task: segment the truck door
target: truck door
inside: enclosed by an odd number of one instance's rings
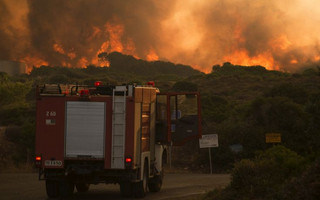
[[[198,92],[191,92],[187,93],[163,93],[157,94],[157,100],[156,123],[156,141],[158,142],[173,143],[173,145],[182,145],[188,141],[194,139],[201,137],[201,128],[200,97]]]

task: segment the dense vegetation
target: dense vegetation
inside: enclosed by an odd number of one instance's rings
[[[192,78],[190,80],[197,84],[203,98],[202,99],[204,119],[206,123],[205,133],[218,133],[220,141],[221,148],[215,149],[215,163],[227,166],[218,159],[225,160],[225,154],[229,154],[228,157],[245,158],[254,158],[256,150],[265,150],[271,146],[265,143],[265,133],[280,133],[282,138],[282,145],[304,156],[314,157],[320,153],[320,136],[319,132],[320,124],[320,83],[319,68],[310,73],[310,70],[305,70],[309,73],[292,74],[275,71],[268,71],[261,67],[249,67],[234,66],[229,63],[225,63],[222,67],[214,66],[211,74]],[[236,153],[232,152],[230,146],[239,145],[243,146],[243,151]],[[215,167],[221,168],[222,166]]]
[[[310,200],[317,200],[320,196],[320,160],[315,161],[314,163],[307,167],[306,166],[306,159],[294,152],[282,146],[275,146],[261,153],[252,160],[245,159],[237,163],[231,173],[232,177],[231,182],[225,189],[221,190],[218,189],[210,192],[202,199],[207,200],[231,200],[235,199],[244,200],[248,199],[283,200],[299,200],[303,199]]]
[[[161,91],[199,91],[201,95],[203,120],[203,134],[211,134],[215,133],[219,135],[219,147],[212,150],[214,171],[218,172],[232,170],[232,183],[227,189],[230,193],[230,198],[224,197],[224,192],[214,192],[214,196],[220,195],[222,199],[264,199],[258,193],[273,195],[288,188],[294,188],[300,183],[304,183],[309,181],[319,182],[311,180],[310,173],[319,169],[319,161],[315,162],[320,153],[320,67],[307,69],[298,73],[289,73],[277,71],[270,71],[261,66],[254,66],[250,67],[233,65],[229,63],[213,66],[211,74],[205,74],[183,65],[177,65],[167,62],[148,62],[118,53],[104,55],[110,62],[110,67],[106,68],[91,66],[83,69],[45,66],[34,68],[29,75],[11,76],[4,73],[0,73],[0,126],[8,126],[6,137],[11,145],[17,144],[21,147],[10,153],[1,156],[2,161],[11,160],[18,165],[30,160],[34,150],[35,105],[34,98],[34,88],[36,84],[51,83],[75,83],[92,85],[97,79],[108,84],[136,83],[140,84],[153,79]],[[182,147],[174,147],[173,166],[183,168],[187,165],[189,169],[208,171],[207,149],[199,149],[198,141],[193,141]],[[273,144],[267,144],[265,140],[265,133],[281,133],[281,146],[273,147]],[[5,152],[6,148],[2,144],[0,152]],[[313,167],[308,168],[304,167],[313,163]],[[248,188],[247,180],[253,187]],[[289,196],[295,194],[280,193]],[[265,174],[269,170],[272,174]]]

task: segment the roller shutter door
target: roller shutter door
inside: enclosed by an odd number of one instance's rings
[[[105,102],[86,102],[70,101],[66,103],[66,120],[65,151],[66,157],[83,157],[104,158],[104,152],[105,130],[106,130],[105,123],[106,107]]]

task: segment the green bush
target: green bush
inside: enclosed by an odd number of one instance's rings
[[[204,94],[202,97],[202,105],[203,115],[205,119],[211,121],[215,122],[220,123],[227,119],[228,119],[232,105],[231,106],[227,99],[224,98],[216,95]]]
[[[230,186],[227,186],[227,187],[223,189],[219,188],[209,192],[201,199],[204,200],[231,200],[240,199],[236,197],[238,196],[237,195],[234,190],[232,190]]]
[[[285,200],[302,200],[300,199],[309,200],[316,200],[320,199],[320,159],[319,159],[311,165],[301,176],[292,180],[286,184],[285,184],[280,193],[276,195],[275,194],[274,199]]]
[[[66,75],[62,74],[55,74],[51,76],[50,77],[48,83],[55,84],[65,84],[70,83],[70,80]]]
[[[303,158],[296,153],[284,147],[279,145],[280,146],[275,146],[267,150],[259,155],[253,160],[243,160],[236,164],[232,172],[232,176],[231,187],[241,199],[267,199],[277,193],[281,187],[286,181],[299,174],[303,168],[305,162]]]
[[[256,158],[251,160],[247,159],[242,160],[236,164],[231,174],[231,183],[224,189],[217,189],[206,194],[203,199],[208,200],[235,200],[233,199],[242,200],[246,200],[257,199],[261,200],[278,199],[286,199],[283,197],[289,197],[288,200],[291,198],[291,194],[297,194],[293,192],[287,192],[293,190],[298,191],[299,183],[306,184],[308,188],[313,188],[311,195],[319,195],[316,192],[319,187],[319,164],[309,172],[310,176],[316,169],[316,177],[312,179],[314,181],[308,182],[310,181],[303,182],[304,179],[294,185],[291,185],[284,187],[288,182],[299,175],[305,167],[305,160],[299,155],[291,150],[279,145],[280,146],[275,146],[257,155]],[[306,199],[304,198],[293,198],[293,200],[298,199]],[[318,198],[310,198],[310,200],[316,199]]]
[[[22,104],[25,103],[25,98],[27,93],[28,94],[29,93],[31,89],[32,83],[31,81],[23,83],[22,82],[18,82],[4,81],[5,82],[0,82],[0,106],[9,105],[9,104],[18,103]]]
[[[194,92],[198,91],[198,85],[191,82],[185,81],[179,81],[175,83],[172,88],[172,91],[179,92]]]

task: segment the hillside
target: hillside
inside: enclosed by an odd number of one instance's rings
[[[157,61],[150,62],[135,58],[129,55],[126,55],[116,52],[108,54],[103,54],[100,56],[106,56],[101,59],[107,59],[110,65],[109,67],[98,67],[91,65],[86,68],[74,68],[42,66],[38,68],[34,68],[30,74],[29,78],[36,80],[39,83],[74,83],[78,82],[79,84],[92,85],[96,80],[102,81],[106,84],[117,84],[130,83],[134,82],[140,84],[144,83],[147,81],[152,80],[157,82],[165,88],[171,87],[174,82],[191,76],[204,74],[186,65],[174,64],[169,62]]]
[[[265,133],[280,133],[282,138],[282,145],[304,156],[315,157],[320,153],[319,121],[320,111],[320,77],[318,68],[311,68],[299,73],[293,74],[276,71],[270,71],[260,66],[254,66],[250,67],[233,65],[229,63],[214,66],[211,74],[205,74],[195,70],[188,66],[177,65],[166,62],[148,62],[117,53],[109,54],[110,67],[102,67],[89,66],[85,68],[71,68],[43,66],[39,68],[34,68],[30,74],[11,77],[2,72],[0,78],[0,126],[17,125],[23,129],[19,137],[10,141],[22,144],[21,156],[18,152],[15,158],[18,163],[29,159],[22,152],[30,151],[30,155],[32,155],[34,141],[35,109],[34,88],[36,84],[51,83],[75,83],[92,85],[97,79],[105,84],[137,83],[142,84],[153,79],[161,91],[193,91],[197,90],[201,93],[203,126],[203,134],[219,134],[219,148],[213,149],[213,161],[215,170],[220,171],[230,169],[235,161],[244,158],[253,158],[256,152],[267,149],[271,145],[265,143]],[[189,166],[190,162],[197,171],[199,167],[207,170],[207,151],[198,148],[198,140],[190,143],[185,147],[175,147],[177,158],[174,164],[179,167]],[[234,152],[232,146],[240,147],[240,152]],[[180,156],[179,152],[184,155]]]
[[[272,146],[272,144],[266,144],[264,136],[268,133],[281,133],[282,145],[302,155],[308,156],[313,158],[320,154],[320,138],[319,133],[320,125],[320,71],[318,68],[308,69],[300,73],[293,74],[277,71],[270,71],[260,66],[249,67],[233,65],[228,62],[221,66],[214,66],[212,73],[204,75],[193,76],[184,80],[184,82],[192,83],[200,91],[202,104],[203,124],[203,134],[219,134],[219,148],[213,148],[213,157],[214,169],[218,171],[232,167],[234,162],[243,158],[253,158],[257,151],[262,151]],[[199,149],[198,157],[193,155],[189,149],[197,148],[198,145],[196,141],[186,148],[180,147],[176,150],[181,153],[175,157],[181,158],[183,153],[187,151],[189,156],[183,162],[176,163],[184,167],[191,159],[194,166],[208,166],[206,157],[205,156],[206,150]],[[238,152],[232,148],[239,148]]]
[[[138,76],[150,76],[169,75],[175,75],[179,77],[186,77],[200,74],[200,72],[194,69],[190,66],[180,64],[176,64],[169,62],[159,61],[155,61],[149,62],[141,59],[137,59],[130,55],[124,55],[117,52],[113,52],[107,55],[107,59],[110,63],[110,70],[120,73],[130,73],[134,74]]]

